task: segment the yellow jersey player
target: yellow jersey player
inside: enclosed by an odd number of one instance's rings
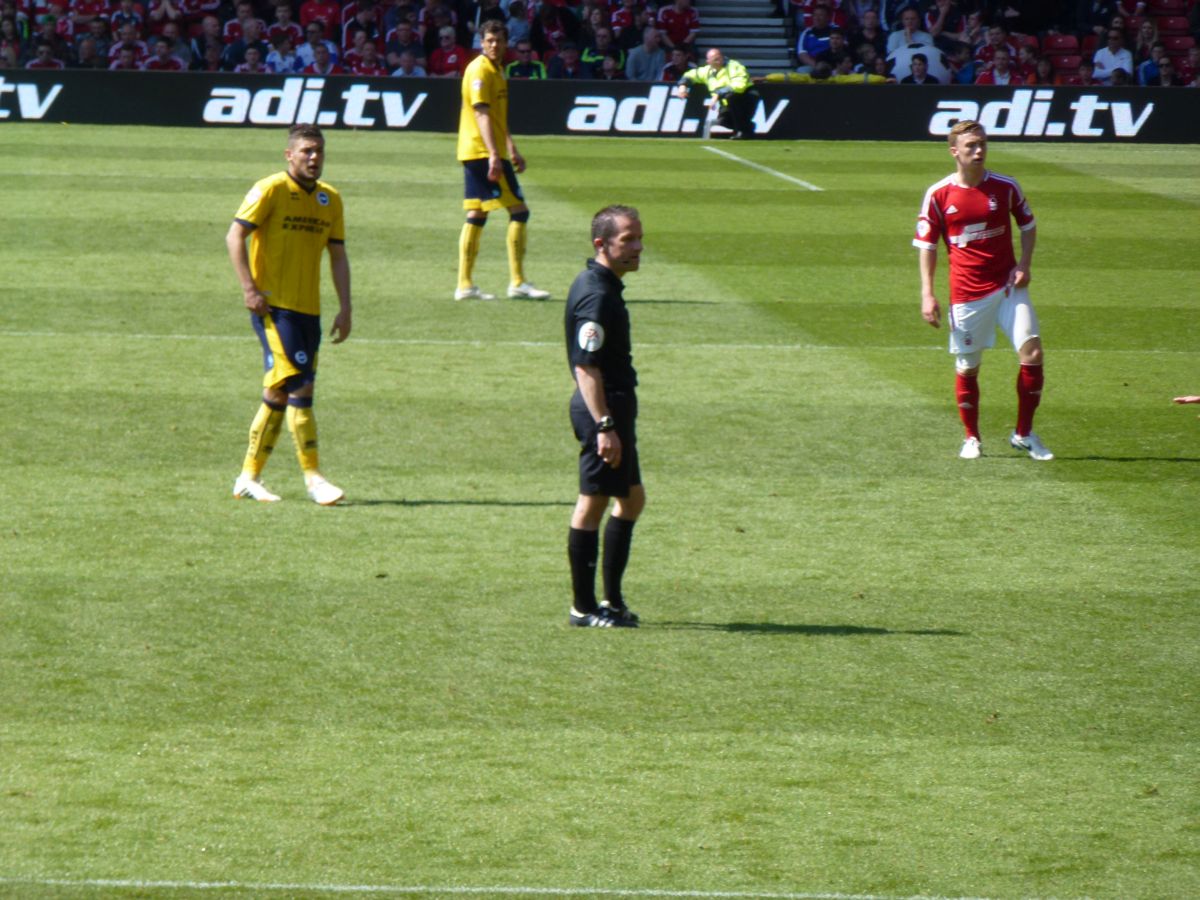
[[[526,245],[526,230],[530,212],[524,200],[516,175],[525,170],[525,161],[518,151],[508,130],[508,86],[503,70],[503,62],[507,49],[508,33],[503,21],[489,20],[480,28],[482,53],[469,64],[463,76],[461,88],[462,100],[456,155],[464,168],[464,207],[467,217],[460,236],[458,283],[454,299],[495,299],[494,295],[482,291],[474,284],[473,271],[488,213],[503,206],[509,214],[507,246],[510,275],[509,298],[546,300],[551,295],[526,281],[523,269]]]
[[[326,146],[321,130],[314,125],[295,125],[290,129],[285,155],[287,170],[260,180],[246,195],[226,236],[227,249],[244,294],[244,302],[263,348],[264,368],[262,403],[251,425],[248,450],[233,490],[234,497],[271,502],[281,499],[261,484],[261,472],[275,444],[285,418],[294,440],[309,497],[320,505],[333,505],[344,499],[344,492],[322,477],[318,467],[317,431],[312,409],[320,334],[320,279],[322,254],[329,249],[331,274],[340,304],[330,332],[334,344],[344,341],[351,332],[351,275],[346,251],[343,206],[339,192],[321,180]]]

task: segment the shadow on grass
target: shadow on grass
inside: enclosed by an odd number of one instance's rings
[[[1056,454],[1055,459],[1065,461],[1086,461],[1132,463],[1156,462],[1171,463],[1189,463],[1193,464],[1200,463],[1200,458],[1184,457],[1155,457],[1151,456],[1137,457],[1117,457],[1096,455],[1076,456],[1065,456]]]
[[[530,507],[571,507],[575,505],[574,501],[532,501],[488,499],[367,499],[343,501],[339,506],[395,506],[418,507],[447,506],[509,507],[513,508]]]
[[[714,622],[665,621],[654,625],[668,629],[717,631],[721,632],[778,635],[839,636],[887,636],[894,635],[959,637],[970,636],[966,632],[943,629],[896,630],[878,627],[847,625],[828,625],[730,622],[724,623]]]
[[[626,305],[717,305],[717,301],[710,300],[688,299],[667,299],[640,298],[636,299],[626,299]]]

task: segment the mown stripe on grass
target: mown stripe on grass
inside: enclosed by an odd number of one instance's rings
[[[23,885],[43,887],[101,888],[161,891],[188,890],[198,891],[299,892],[312,893],[459,896],[549,896],[562,897],[585,896],[687,898],[752,900],[756,898],[763,900],[987,900],[979,897],[947,897],[932,895],[903,896],[828,892],[772,892],[693,890],[588,888],[564,888],[521,886],[345,885],[327,884],[179,881],[158,881],[131,879],[85,879],[0,877],[0,885]]]

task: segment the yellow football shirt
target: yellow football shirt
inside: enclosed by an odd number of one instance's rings
[[[320,281],[322,256],[329,242],[344,242],[345,234],[342,200],[337,190],[320,180],[311,192],[304,189],[284,171],[258,181],[244,199],[235,217],[240,222],[254,226],[249,239],[249,250],[251,273],[258,288],[265,295],[269,305],[312,315],[320,315]]]
[[[476,104],[487,104],[496,147],[502,159],[509,159],[507,118],[508,102],[507,81],[502,71],[484,55],[479,55],[467,67],[462,78],[461,89],[462,100],[456,157],[461,161],[488,158],[488,150],[481,137],[474,110]]]

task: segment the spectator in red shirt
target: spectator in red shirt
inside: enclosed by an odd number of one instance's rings
[[[288,0],[276,0],[274,7],[274,20],[267,26],[266,35],[268,42],[274,46],[275,38],[281,34],[287,34],[291,41],[292,47],[298,46],[304,39],[304,31],[293,19],[292,5]]]
[[[640,5],[638,0],[621,0],[621,6],[612,12],[610,19],[610,24],[616,37],[620,39],[622,33],[625,29],[634,27],[637,13]]]
[[[265,32],[265,23],[254,15],[254,7],[250,0],[240,0],[236,5],[236,17],[225,23],[223,30],[223,40],[227,45],[231,45],[244,37],[246,24],[252,21],[258,23],[258,38]]]
[[[681,46],[690,52],[701,28],[699,14],[691,6],[691,0],[675,0],[671,6],[664,6],[658,13],[658,25],[663,37],[663,43],[670,48]]]
[[[389,76],[390,72],[384,65],[373,42],[367,41],[362,45],[360,58],[351,68],[351,72],[356,75],[371,77],[371,76],[384,77]]]
[[[334,61],[328,47],[323,43],[318,45],[313,49],[314,60],[302,70],[304,74],[323,75],[329,75],[344,74],[344,70]]]
[[[349,47],[345,49],[341,56],[340,63],[347,72],[353,72],[354,68],[361,60],[363,48],[371,42],[366,32],[360,31],[354,34]]]
[[[65,68],[65,63],[54,56],[54,47],[46,41],[39,41],[36,46],[35,57],[26,64],[25,69],[46,69],[59,70]]]
[[[439,30],[439,47],[430,54],[428,71],[431,76],[438,77],[461,77],[466,67],[468,60],[468,52],[462,47],[457,45],[455,29],[450,26],[445,26]]]
[[[312,22],[317,21],[321,22],[326,33],[336,33],[334,29],[340,25],[340,5],[332,0],[306,0],[300,7],[299,19],[301,27],[306,29]],[[300,42],[296,41],[297,48]]]
[[[110,48],[109,55],[111,61],[118,58],[119,53],[122,48],[129,48],[134,51],[136,67],[140,67],[141,62],[149,55],[148,47],[141,39],[140,25],[127,21],[119,30],[116,40]]]
[[[127,46],[123,44],[115,45],[117,52],[114,59],[109,66],[109,70],[125,70],[140,71],[140,66],[137,60],[136,49],[131,46]]]
[[[813,11],[816,6],[823,5],[827,7],[830,25],[844,29],[849,28],[850,22],[846,12],[842,7],[842,0],[790,0],[790,5],[792,9],[798,31],[812,27]]]
[[[1002,47],[1008,52],[1010,64],[1017,56],[1016,47],[1009,41],[1007,31],[1002,25],[994,24],[987,29],[986,43],[976,51],[975,60],[986,69],[991,65],[995,52]]]
[[[1011,67],[1009,52],[1005,46],[994,47],[992,58],[992,67],[980,73],[975,82],[975,85],[1016,86],[1025,83],[1020,75]]]
[[[151,0],[148,16],[149,27],[153,33],[160,33],[165,22],[181,22],[184,18],[184,13],[177,0]]]
[[[72,21],[76,33],[86,30],[92,21],[97,18],[104,19],[109,15],[109,0],[71,0],[69,15]]]

